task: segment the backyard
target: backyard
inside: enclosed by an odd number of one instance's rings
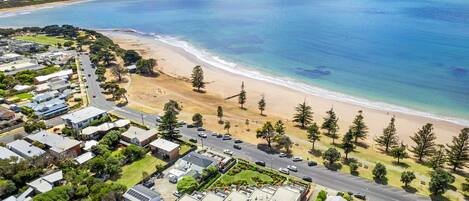
[[[145,173],[151,174],[156,171],[156,166],[159,165],[163,166],[167,163],[163,161],[154,157],[150,154],[146,154],[145,157],[128,165],[123,166],[122,168],[122,172],[120,177],[116,182],[120,184],[124,185],[128,188],[130,188],[139,182],[143,179],[142,176],[144,171]]]

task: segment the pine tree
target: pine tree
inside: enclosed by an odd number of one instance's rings
[[[175,129],[178,127],[177,118],[177,114],[173,111],[166,111],[162,117],[161,118],[161,122],[158,128],[160,132],[160,136],[161,135],[165,138],[169,139],[173,139],[178,137],[179,131]]]
[[[368,131],[368,129],[364,122],[363,112],[360,110],[354,120],[351,127],[353,135],[355,139],[355,143],[359,142],[358,141],[358,139],[365,139],[367,135]]]
[[[241,108],[244,109],[244,105],[246,102],[247,97],[246,96],[246,92],[244,88],[244,82],[242,82],[241,89],[240,93],[238,97],[238,103],[239,103]]]
[[[445,154],[445,147],[442,145],[437,145],[437,146],[436,150],[434,154],[430,160],[430,164],[433,169],[442,168],[446,162],[447,158]]]
[[[222,106],[218,106],[217,111],[217,117],[219,118],[219,122],[220,124],[223,123],[223,119],[222,121],[223,115],[223,110]]]
[[[308,105],[307,105],[305,101],[304,102],[300,104],[295,108],[296,112],[296,113],[293,118],[293,122],[295,122],[300,123],[300,127],[303,128],[304,128],[308,125],[313,121],[313,115],[312,108]]]
[[[227,130],[227,134],[230,134],[230,131],[231,125],[229,121],[225,121],[224,125],[224,129]]]
[[[429,156],[431,156],[433,152],[434,154],[435,148],[435,142],[436,137],[433,131],[433,125],[429,123],[425,125],[419,130],[419,131],[412,136],[410,137],[416,144],[416,146],[412,146],[410,150],[418,159],[421,163],[422,162],[424,157]]]
[[[385,148],[385,152],[388,153],[390,148],[391,148],[398,145],[399,138],[396,132],[395,122],[395,118],[393,116],[388,126],[387,127],[383,129],[383,131],[382,135],[376,138],[375,141],[377,143]]]
[[[192,78],[191,83],[192,81],[192,86],[195,88],[197,88],[197,91],[201,92],[200,91],[201,88],[205,88],[204,75],[203,71],[201,67],[201,66],[198,65],[193,68],[193,69],[191,77]]]
[[[284,123],[280,120],[279,120],[275,123],[274,128],[276,133],[280,135],[284,135],[285,133],[285,127]]]
[[[333,144],[335,144],[335,139],[338,139],[339,137],[338,133],[339,127],[337,121],[338,123],[338,118],[337,118],[335,113],[333,110],[333,108],[330,109],[330,110],[326,112],[327,114],[327,115],[324,119],[324,121],[321,127],[321,129],[325,129],[326,131],[325,135],[331,137],[333,140]]]
[[[344,150],[345,156],[345,160],[348,160],[348,154],[352,152],[353,152],[354,148],[355,148],[353,142],[353,134],[351,129],[343,136],[342,140],[342,144],[341,145]]]
[[[319,128],[315,122],[314,122],[308,127],[307,132],[308,136],[307,134],[308,139],[312,142],[312,150],[315,150],[315,143],[316,141],[320,141],[320,133]]]
[[[457,168],[461,168],[465,166],[469,160],[469,128],[464,128],[457,137],[453,137],[452,143],[451,145],[447,145],[448,164],[452,166],[454,172]]]
[[[260,101],[258,103],[258,108],[260,111],[260,115],[263,115],[263,110],[264,112],[266,105],[265,98],[262,94]]]

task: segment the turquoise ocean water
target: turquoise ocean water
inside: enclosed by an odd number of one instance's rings
[[[132,29],[168,43],[178,46],[206,61],[223,68],[303,90],[308,92],[372,107],[436,116],[467,124],[469,120],[469,1],[461,0],[299,0],[293,1],[259,0],[97,0],[68,6],[61,6],[30,12],[0,14],[0,26],[39,26],[51,24],[71,24],[83,27],[108,29],[113,28]]]

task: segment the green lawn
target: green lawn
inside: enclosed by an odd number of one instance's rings
[[[185,144],[180,144],[179,156],[180,154],[181,156],[185,154],[191,150],[191,148],[190,144],[189,144],[183,143]]]
[[[219,182],[226,186],[228,186],[232,184],[240,184],[255,185],[258,183],[270,183],[274,181],[270,176],[261,173],[256,171],[248,170],[244,170],[233,176],[227,175],[222,176],[218,181]]]
[[[34,42],[42,44],[55,46],[59,43],[63,44],[64,43],[68,41],[70,41],[69,40],[62,38],[49,36],[41,35],[25,35],[23,36],[18,36],[14,38],[16,39],[26,41]]]
[[[124,185],[128,188],[130,188],[142,180],[142,173],[144,172],[148,172],[146,173],[151,174],[156,171],[156,167],[155,167],[157,164],[166,165],[166,162],[156,158],[149,154],[148,154],[142,159],[134,162],[130,164],[125,166],[122,168],[122,172],[120,177],[116,182],[120,184]]]
[[[29,93],[25,92],[27,93],[21,93],[14,96],[18,97],[20,99],[32,99],[33,97],[33,95]]]

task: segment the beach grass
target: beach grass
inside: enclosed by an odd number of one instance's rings
[[[146,173],[151,174],[156,171],[156,165],[159,165],[158,164],[163,166],[167,164],[165,161],[158,159],[153,156],[149,154],[146,154],[145,157],[128,165],[124,166],[123,166],[121,175],[119,179],[118,178],[116,182],[120,184],[124,185],[128,188],[130,188],[139,182],[143,179],[142,176],[143,172],[148,172]]]
[[[58,43],[63,44],[66,42],[71,41],[63,38],[50,36],[40,35],[23,35],[21,36],[14,37],[16,38],[14,39],[26,41],[33,42],[46,45],[57,46]]]

